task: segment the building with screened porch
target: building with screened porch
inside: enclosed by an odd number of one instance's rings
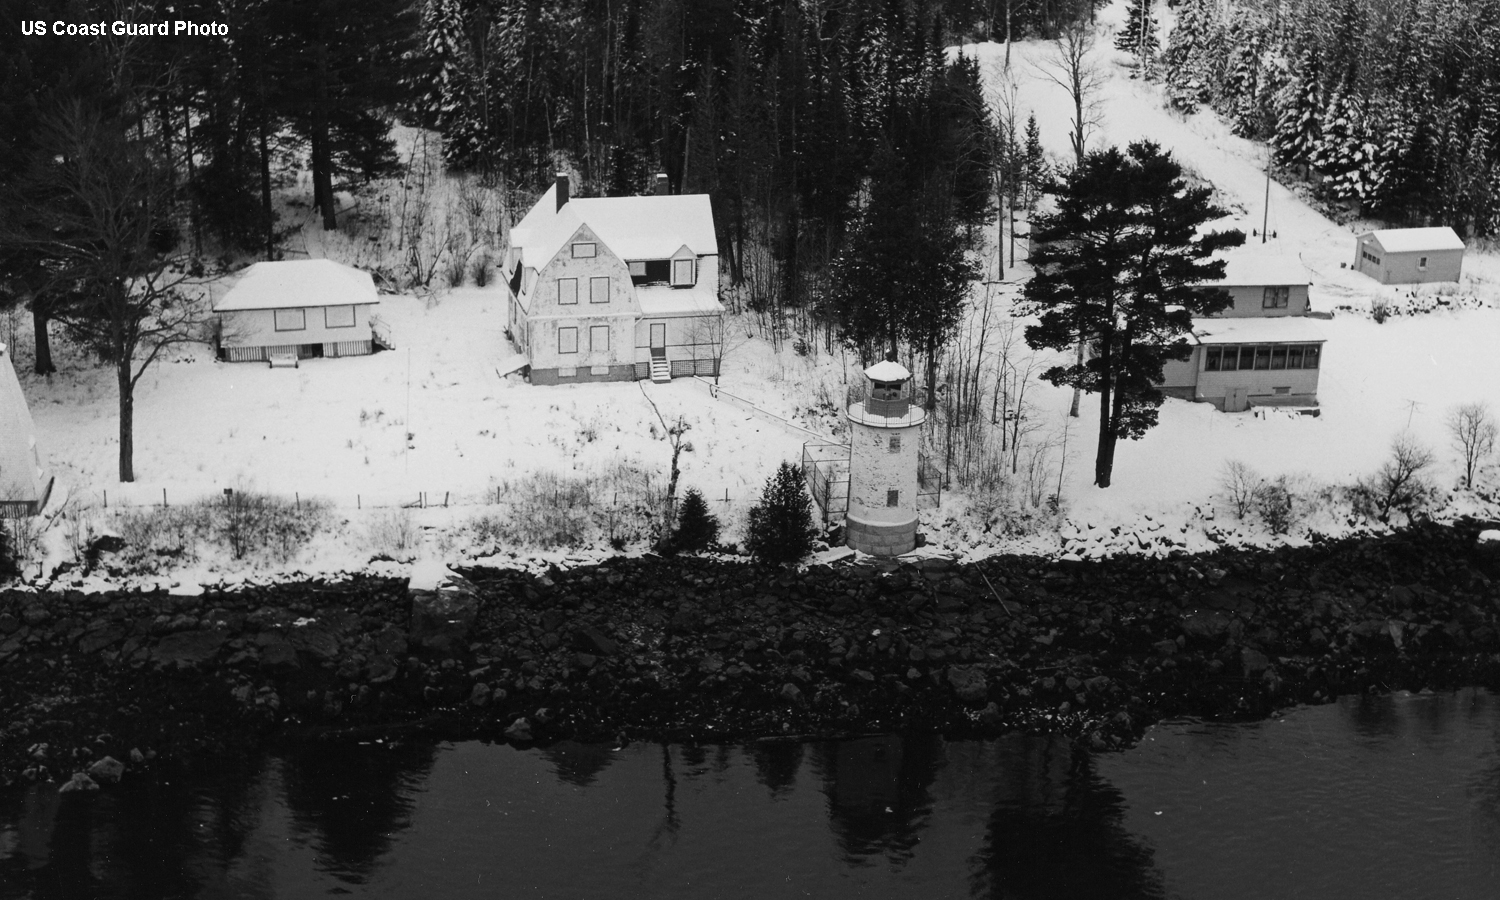
[[[286,261],[264,261],[253,264],[212,308],[219,318],[216,340],[219,358],[232,362],[260,361],[275,364],[310,358],[367,355],[374,351],[375,341],[372,329],[372,312],[379,299],[371,274],[327,259]]]
[[[1195,319],[1191,336],[1192,352],[1187,360],[1166,362],[1160,389],[1169,396],[1209,403],[1226,412],[1240,412],[1255,406],[1285,406],[1316,410],[1319,374],[1323,365],[1325,338],[1314,319],[1309,317],[1309,281],[1305,268],[1294,258],[1274,256],[1248,256],[1229,260],[1224,281],[1213,283],[1230,293],[1233,305],[1216,316]]]
[[[644,197],[571,198],[568,176],[561,174],[513,230],[502,270],[508,288],[507,335],[515,350],[525,358],[526,372],[534,385],[650,378],[656,382],[689,375],[717,376],[723,343],[724,309],[718,298],[718,250],[709,195],[672,195],[666,192],[666,176],[657,176],[657,193]]]

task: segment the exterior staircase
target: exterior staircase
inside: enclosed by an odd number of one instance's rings
[[[663,356],[653,356],[650,364],[651,380],[656,383],[665,383],[671,381],[670,365],[669,361]]]

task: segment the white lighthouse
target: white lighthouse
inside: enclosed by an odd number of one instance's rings
[[[920,428],[925,419],[925,411],[912,403],[911,372],[894,361],[884,361],[865,370],[865,385],[851,391],[847,413],[851,428],[850,482],[848,508],[845,525],[848,547],[877,556],[895,556],[911,551],[916,545],[918,519],[917,504]]]

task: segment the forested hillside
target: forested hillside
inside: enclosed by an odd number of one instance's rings
[[[1277,162],[1309,175],[1323,199],[1399,223],[1449,225],[1468,236],[1494,237],[1500,227],[1500,2],[1485,0],[1183,0],[1160,63],[1175,103],[1184,110],[1206,103],[1227,117],[1239,134],[1271,142]]]

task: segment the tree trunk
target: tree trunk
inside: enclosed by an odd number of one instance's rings
[[[324,229],[330,231],[338,229],[332,183],[332,158],[328,117],[328,77],[327,47],[320,43],[316,52],[318,77],[315,82],[315,100],[312,106],[310,136],[315,202],[322,214]]]
[[[270,167],[268,144],[267,125],[263,110],[258,127],[262,205],[262,211],[264,222],[265,258],[268,262],[274,259],[274,215],[272,203]]]
[[[1106,334],[1101,336],[1100,347],[1102,376],[1100,382],[1100,417],[1099,436],[1096,457],[1096,472],[1094,484],[1102,489],[1110,486],[1115,439],[1112,412],[1112,337]]]
[[[131,379],[132,361],[129,354],[121,354],[121,358],[116,361],[119,396],[119,479],[121,483],[129,483],[134,481],[133,461],[133,385]]]
[[[1080,405],[1081,391],[1076,385],[1073,389],[1072,398],[1069,415],[1073,418],[1078,418],[1080,414]],[[1081,335],[1077,348],[1076,356],[1077,364],[1081,367],[1084,363],[1084,344]]]
[[[34,373],[43,376],[54,374],[56,370],[52,356],[48,327],[50,319],[45,304],[33,299],[31,309],[33,321],[35,350],[34,355]]]

